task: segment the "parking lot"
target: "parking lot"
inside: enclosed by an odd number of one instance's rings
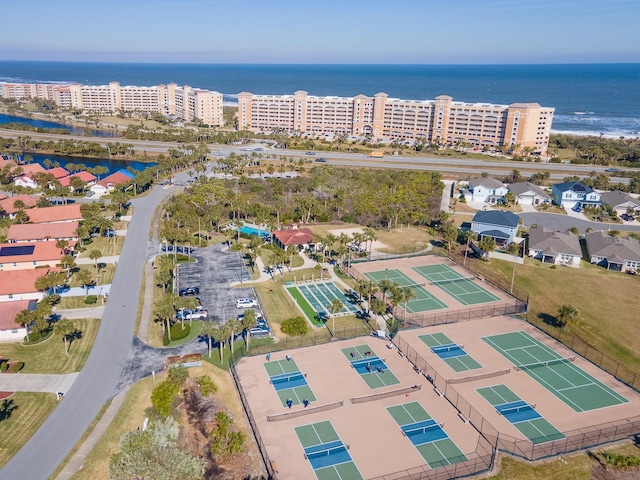
[[[178,268],[177,285],[177,290],[190,286],[198,286],[200,291],[198,295],[204,308],[209,311],[209,319],[226,320],[235,316],[242,311],[235,308],[236,300],[243,297],[257,298],[252,287],[230,287],[230,282],[246,281],[251,279],[250,274],[243,263],[239,253],[228,251],[222,243],[210,247],[193,249],[192,256],[197,262],[180,264]]]

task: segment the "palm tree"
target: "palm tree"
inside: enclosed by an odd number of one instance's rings
[[[245,331],[246,350],[249,351],[250,335],[250,330],[257,325],[257,319],[255,310],[251,309],[246,310],[242,319],[242,326]]]
[[[578,320],[579,312],[573,305],[565,304],[557,309],[557,313],[556,318],[561,328],[574,323]]]
[[[366,227],[363,232],[365,240],[365,241],[369,243],[368,248],[368,258],[371,259],[372,249],[373,242],[377,239],[377,236],[375,232],[372,228]]]
[[[471,229],[463,231],[463,236],[465,240],[466,244],[465,253],[463,264],[463,266],[466,266],[466,262],[468,254],[469,244],[476,239],[476,234]]]
[[[69,356],[68,355],[71,336],[75,330],[75,326],[70,320],[66,319],[61,319],[54,324],[54,333],[61,335],[64,342],[65,350],[65,355]]]
[[[212,341],[217,335],[219,339],[219,325],[211,321],[205,321],[202,328],[201,333],[202,335],[207,337],[208,347],[208,356],[211,357],[212,345]]]
[[[89,270],[82,268],[74,274],[76,279],[85,289],[85,295],[88,295],[88,288],[93,280],[91,273]]]
[[[494,250],[496,246],[495,238],[488,236],[483,236],[478,245],[480,249],[484,252],[484,256],[485,260],[489,260],[488,254]]]
[[[340,299],[334,297],[331,301],[326,307],[331,314],[332,318],[332,328],[331,335],[335,337],[335,318],[337,313],[341,312],[344,307],[344,305]]]
[[[236,333],[240,332],[242,328],[242,324],[235,317],[230,319],[225,324],[229,326],[230,348],[231,355],[233,355],[234,349],[235,337]]]
[[[220,358],[220,362],[224,364],[224,347],[225,343],[229,340],[230,332],[231,331],[229,325],[225,323],[226,324],[221,324],[217,327],[218,339]]]
[[[27,341],[29,341],[29,326],[34,319],[34,312],[27,310],[21,310],[15,315],[14,322],[22,327],[24,325],[27,331]]]
[[[98,249],[94,249],[89,252],[89,258],[95,262],[96,278],[96,289],[98,285],[98,276],[99,270],[98,265],[98,261],[102,256],[102,252]]]

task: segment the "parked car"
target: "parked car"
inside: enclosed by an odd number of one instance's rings
[[[572,209],[573,211],[579,213],[581,210],[581,208],[579,204],[576,204]]]
[[[269,335],[271,330],[267,327],[261,327],[257,326],[249,330],[251,335]]]
[[[116,235],[115,231],[111,228],[109,229],[104,230],[103,235],[103,236],[108,237],[115,237]]]
[[[625,213],[621,215],[621,218],[626,221],[634,221],[635,218],[631,215]]]
[[[186,287],[179,290],[179,296],[182,296],[197,295],[201,292],[199,292],[199,287],[195,286],[188,286],[190,287]]]
[[[322,163],[326,163],[327,162],[326,158],[322,157],[320,157],[313,160],[316,162]]]
[[[95,193],[95,191],[93,191],[89,190],[86,194],[86,197],[90,197],[94,195]]]
[[[190,312],[179,315],[177,315],[181,313],[180,311],[176,316],[178,320],[182,319],[187,320],[195,320],[204,319],[208,318],[208,311],[203,309],[204,310],[186,311],[184,312]]]
[[[186,318],[190,315],[194,315],[204,311],[206,311],[202,306],[202,305],[199,306],[193,309],[184,309],[178,310],[176,314],[176,318],[182,318],[183,316]]]
[[[257,326],[267,326],[267,323],[264,317],[261,312],[256,312],[256,322]],[[241,323],[244,318],[245,314],[239,314],[236,319]]]
[[[256,299],[246,298],[241,298],[236,301],[235,307],[238,308],[253,308],[258,307],[259,303]]]

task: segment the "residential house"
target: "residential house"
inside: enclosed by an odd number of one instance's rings
[[[600,196],[601,203],[613,208],[616,212],[618,216],[627,213],[628,209],[633,210],[633,215],[640,215],[640,200],[631,196],[627,193],[619,191],[611,191],[609,192],[603,192]]]
[[[587,251],[590,257],[590,263],[605,267],[608,270],[627,272],[637,272],[640,268],[640,243],[632,237],[614,237],[609,235],[604,231],[595,231],[585,235]]]
[[[59,264],[61,259],[64,254],[60,248],[56,247],[55,242],[36,242],[34,243],[6,243],[0,244],[0,271],[32,269],[39,267],[54,267]]]
[[[313,232],[307,228],[293,228],[295,229],[279,230],[272,233],[274,243],[285,250],[286,250],[290,247],[296,247],[300,250],[308,248],[313,242]]]
[[[46,175],[47,174],[53,175],[54,178],[59,181],[64,178],[69,176],[69,172],[65,169],[62,167],[55,167],[45,171]]]
[[[70,187],[73,192],[73,188],[71,184],[71,179],[76,177],[83,181],[89,188],[96,183],[97,177],[89,172],[83,171],[79,171],[81,172],[74,173],[70,175],[59,180],[60,184],[65,187]]]
[[[10,243],[23,243],[47,241],[57,242],[59,240],[78,241],[78,236],[76,232],[79,225],[79,221],[71,221],[67,222],[43,223],[15,224],[9,226],[7,234],[7,241]]]
[[[36,205],[40,197],[32,195],[17,195],[0,200],[0,215],[8,215],[13,218],[14,214],[19,210],[15,207],[15,203],[18,201],[22,202],[29,209]]]
[[[0,271],[0,303],[17,300],[33,300],[40,301],[46,293],[36,290],[35,285],[36,280],[50,272],[59,272],[60,268],[34,268],[36,269],[18,270]]]
[[[46,173],[47,171],[43,166],[37,163],[29,163],[27,164],[20,164],[13,168],[12,174],[15,171],[21,173],[16,173],[16,175],[25,175],[32,176],[38,173]]]
[[[35,180],[35,179],[28,175],[23,175],[19,176],[14,179],[14,183],[16,186],[30,188],[34,189],[38,188],[38,184]]]
[[[72,203],[74,204],[69,204],[46,207],[36,208],[31,209],[27,212],[30,223],[45,223],[68,222],[74,222],[81,221],[83,217],[81,212],[79,203]]]
[[[487,211],[480,211],[475,214],[472,220],[471,230],[481,238],[489,236],[494,238],[498,246],[504,246],[514,242],[517,234],[520,218],[512,212],[496,210],[489,210]]]
[[[97,184],[102,186],[109,190],[113,190],[116,185],[130,183],[133,178],[135,178],[134,174],[125,169],[121,169],[116,172],[108,176],[97,182]],[[90,190],[94,190],[93,188]]]
[[[582,252],[578,236],[571,232],[564,233],[552,230],[544,227],[530,229],[528,243],[529,256],[540,260],[545,263],[549,263],[579,268],[582,256]]]
[[[469,181],[469,188],[470,198],[466,199],[475,202],[483,202],[493,204],[497,204],[502,202],[509,189],[496,179],[489,177],[481,177]],[[465,193],[465,199],[467,196]]]
[[[578,182],[564,182],[552,185],[552,193],[553,203],[567,208],[574,208],[578,206],[582,208],[589,206],[600,206],[600,194],[590,187]]]
[[[15,323],[15,319],[18,313],[23,310],[35,310],[37,301],[33,300],[21,300],[19,301],[15,301],[0,303],[0,342],[15,342],[22,341],[27,334],[27,329],[25,325],[19,325]]]
[[[516,183],[508,184],[508,190],[512,192],[515,198],[515,203],[523,205],[534,205],[534,206],[551,203],[551,196],[541,187],[530,182],[520,182]]]

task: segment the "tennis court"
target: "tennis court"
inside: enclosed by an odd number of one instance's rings
[[[304,450],[305,457],[309,462],[318,480],[360,480],[364,478],[351,458],[348,444],[344,444],[329,420],[293,428]]]
[[[409,439],[431,468],[437,468],[468,460],[467,458],[454,442],[450,438],[444,430],[444,424],[436,422],[421,405],[418,401],[394,406],[387,407],[388,412],[401,429],[404,436]]]
[[[476,391],[490,403],[497,411],[501,415],[511,423],[527,438],[533,443],[537,444],[564,438],[566,437],[535,410],[535,404],[529,404],[524,401],[517,395],[509,389],[506,385],[501,384],[497,385],[478,389]]]
[[[352,301],[347,298],[344,292],[337,287],[334,283],[329,281],[294,285],[289,285],[285,288],[293,298],[297,305],[313,324],[318,325],[323,325],[321,318],[331,315],[329,307],[333,300],[337,298],[342,302],[344,308],[337,314],[355,314],[359,309]]]
[[[408,302],[404,307],[408,313],[414,313],[447,308],[448,306],[425,289],[422,285],[418,284],[400,270],[396,269],[384,269],[386,270],[365,273],[366,277],[377,283],[383,280],[388,280],[396,283],[401,287],[410,287],[414,292],[416,297]]]
[[[437,264],[412,267],[413,270],[426,279],[433,285],[439,288],[465,306],[496,301],[501,299],[475,283],[477,281],[476,277],[465,277],[445,264]]]
[[[582,412],[627,403],[627,399],[614,391],[574,364],[575,357],[563,357],[553,350],[540,342],[524,331],[518,331],[509,333],[483,337],[482,339],[515,365],[516,370],[522,371],[531,377],[577,412]]]
[[[437,355],[451,368],[456,372],[462,372],[482,368],[482,366],[464,351],[464,345],[459,345],[450,340],[444,333],[438,332],[439,333],[421,335],[417,337],[430,348],[432,352]]]
[[[283,407],[288,406],[288,400],[291,400],[291,405],[297,405],[302,404],[305,399],[309,402],[313,402],[317,400],[313,392],[307,383],[305,374],[300,371],[294,359],[286,360],[271,361],[264,363],[265,368],[269,376],[270,382],[273,386],[281,402]]]
[[[368,345],[360,345],[355,347],[345,348],[341,350],[352,366],[371,389],[375,389],[397,384],[401,383],[387,366],[384,360],[377,356]]]

